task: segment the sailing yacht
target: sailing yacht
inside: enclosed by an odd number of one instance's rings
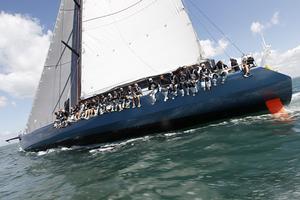
[[[110,91],[121,86],[176,70],[178,67],[195,65],[204,61],[198,38],[183,2],[178,0],[61,0],[61,2],[52,40],[28,121],[25,133],[19,136],[20,144],[25,151],[36,151],[61,146],[86,145],[111,141],[148,134],[179,129],[206,122],[227,117],[267,111],[266,102],[273,99],[279,99],[283,104],[287,104],[291,101],[292,87],[291,77],[260,67],[251,68],[252,77],[244,78],[241,72],[231,73],[228,77],[225,84],[220,84],[209,91],[200,91],[194,96],[185,96],[166,101],[158,93],[157,100],[153,105],[148,94],[141,97],[142,107],[96,116],[87,120],[80,120],[63,128],[54,128],[55,111],[76,106],[81,102],[96,95]]]

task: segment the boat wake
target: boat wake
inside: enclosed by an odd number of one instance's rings
[[[45,151],[30,152],[24,151],[20,146],[19,148],[19,152],[22,153],[23,153],[27,156],[35,156],[40,157],[52,154],[55,154],[63,152],[77,150],[82,148],[84,147],[81,147],[75,146],[70,148],[64,147],[54,148],[45,150]]]
[[[294,93],[292,97],[292,100],[290,104],[287,108],[288,111],[294,113],[292,112],[299,113],[300,111],[300,92],[296,92],[298,93]]]

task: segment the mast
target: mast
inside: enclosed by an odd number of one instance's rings
[[[70,104],[71,106],[75,106],[78,102],[80,100],[81,88],[81,46],[82,18],[82,0],[73,0],[75,5],[74,12],[73,33],[72,51],[74,51],[72,55],[71,77],[71,85]]]
[[[77,91],[77,101],[80,101],[81,93],[81,74],[82,62],[82,58],[81,60],[82,56],[81,57],[82,49],[82,4],[83,6],[82,1],[84,0],[78,0],[81,6],[80,5],[79,18],[79,47],[78,52],[80,53],[80,57],[78,61],[78,71],[77,75],[78,79],[77,80],[78,84]]]

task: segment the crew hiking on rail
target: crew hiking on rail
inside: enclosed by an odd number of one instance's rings
[[[71,107],[70,111],[62,109],[54,113],[56,118],[54,125],[55,128],[63,128],[71,124],[80,120],[86,120],[93,117],[113,112],[120,112],[127,109],[132,109],[141,107],[141,96],[149,96],[153,105],[157,100],[156,96],[160,92],[163,96],[163,101],[173,100],[178,96],[182,97],[191,95],[194,96],[201,90],[206,91],[210,91],[214,87],[216,87],[219,79],[221,84],[225,84],[228,73],[233,73],[243,70],[243,76],[247,78],[250,76],[250,68],[256,66],[255,62],[252,56],[246,56],[242,58],[241,65],[239,65],[237,60],[232,58],[230,60],[231,66],[229,67],[221,61],[219,61],[214,65],[208,62],[194,65],[181,67],[170,73],[160,75],[156,77],[149,78],[145,87],[141,88],[137,82],[125,87],[120,87],[112,91],[95,96],[81,101],[75,107]]]

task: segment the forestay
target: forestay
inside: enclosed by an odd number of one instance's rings
[[[136,80],[142,78],[167,72],[184,65],[195,64],[200,56],[200,52],[197,39],[193,27],[181,0],[83,0],[83,10],[82,25],[83,29],[82,40],[82,85],[81,96],[86,97],[110,89],[118,85]]]
[[[26,133],[31,132],[39,128],[52,123],[54,120],[54,112],[64,107],[64,103],[70,96],[70,86],[71,58],[72,54],[71,51],[64,46],[61,41],[67,42],[72,47],[72,35],[74,11],[74,2],[71,0],[62,0],[61,3],[54,30],[53,35],[48,54],[42,74],[35,97],[27,125]]]

